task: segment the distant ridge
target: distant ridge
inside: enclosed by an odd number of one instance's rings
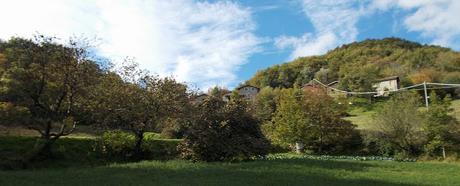
[[[399,38],[386,38],[382,39],[368,39],[363,41],[346,44],[334,49],[323,55],[307,57],[301,57],[290,62],[279,65],[275,65],[269,68],[259,71],[250,79],[245,83],[260,87],[269,86],[275,88],[288,88],[296,86],[300,86],[315,78],[327,83],[335,81],[339,81],[339,87],[346,90],[361,91],[370,90],[372,82],[376,79],[392,76],[399,76],[403,86],[407,86],[425,81],[431,82],[460,83],[460,53],[448,48],[431,45],[426,45]]]

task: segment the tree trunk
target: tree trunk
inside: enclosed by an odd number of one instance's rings
[[[446,159],[446,153],[445,148],[446,147],[442,146],[442,151],[443,159]]]
[[[52,125],[51,121],[49,121],[46,123],[46,127],[43,133],[42,134],[40,139],[38,139],[38,142],[36,148],[35,146],[36,152],[36,156],[45,158],[49,156],[51,156],[51,148],[52,144],[56,141],[58,137],[52,137],[51,133]]]
[[[52,154],[51,148],[54,143],[57,139],[58,138],[47,138],[45,139],[41,139],[41,144],[38,144],[41,146],[38,146],[38,155],[45,156],[43,157],[51,156]]]
[[[37,143],[30,153],[26,154],[23,158],[23,162],[26,164],[27,164],[33,161],[47,159],[51,157],[52,155],[52,146],[58,138],[57,137],[43,136],[37,140]]]
[[[319,143],[318,154],[322,155],[320,154],[322,154],[323,144],[323,134],[321,131],[319,139]]]
[[[304,152],[304,144],[301,142],[297,142],[295,143],[296,153],[300,153],[299,154]]]
[[[143,130],[135,133],[135,141],[134,154],[134,158],[137,159],[142,159],[142,145],[144,134]]]

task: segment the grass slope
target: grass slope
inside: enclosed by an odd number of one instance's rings
[[[328,160],[317,160],[302,158],[304,159],[292,159],[260,160],[251,162],[231,163],[195,163],[177,160],[169,161],[145,161],[136,163],[114,164],[104,166],[89,168],[48,169],[13,171],[0,171],[0,185],[6,186],[11,185],[457,185],[460,178],[460,164],[434,163],[421,163],[378,161]]]
[[[452,103],[452,107],[454,110],[452,114],[460,121],[460,99],[458,100],[454,100]]]
[[[367,129],[371,128],[371,125],[372,115],[376,112],[371,110],[367,110],[364,108],[358,108],[351,110],[349,114],[352,115],[343,119],[345,119],[351,122],[356,125],[357,125],[358,129]]]
[[[354,124],[358,126],[358,129],[369,129],[371,128],[372,116],[375,112],[374,110],[371,110],[360,107],[357,107],[349,112],[351,116],[344,118],[345,119],[350,121]],[[456,100],[452,101],[452,106],[451,106],[454,110],[451,114],[457,118],[460,122],[460,98]]]

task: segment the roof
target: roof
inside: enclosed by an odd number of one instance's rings
[[[232,93],[227,93],[223,95],[222,98],[227,98],[227,99],[231,97],[232,95]]]
[[[321,87],[318,83],[312,82],[310,82],[305,84],[301,87],[303,88],[310,87],[314,87],[318,88]]]
[[[316,86],[321,85],[316,81],[313,80],[309,81],[309,82],[302,85],[302,87],[312,86]]]
[[[235,89],[239,90],[245,87],[252,87],[258,89],[256,90],[260,90],[261,89],[255,86],[249,85],[243,85]]]
[[[375,82],[380,82],[384,81],[397,80],[399,81],[399,77],[397,76],[392,76],[388,77],[375,80]]]
[[[222,93],[227,94],[231,93],[232,91],[225,89],[221,89]]]
[[[196,96],[194,97],[196,97],[209,96],[207,94],[203,93],[201,94],[200,94]]]

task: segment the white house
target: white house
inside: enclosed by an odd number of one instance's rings
[[[393,76],[391,77],[390,77],[379,79],[374,82],[373,87],[377,93],[375,96],[377,97],[380,96],[388,96],[389,94],[388,90],[389,91],[397,91],[400,87],[400,80],[398,76]]]

